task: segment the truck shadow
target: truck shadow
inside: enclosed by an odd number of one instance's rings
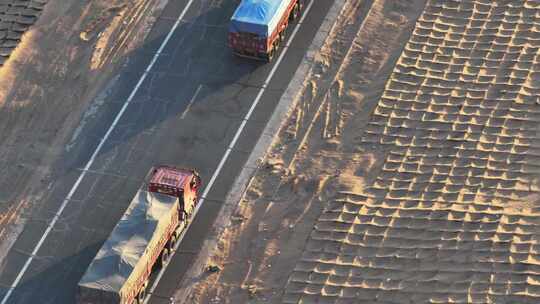
[[[92,169],[106,171],[111,169],[106,159],[121,157],[120,161],[126,160],[126,154],[143,146],[148,149],[155,143],[157,134],[167,128],[177,128],[185,131],[174,131],[178,137],[177,144],[179,148],[192,146],[195,142],[206,141],[210,144],[214,143],[226,146],[231,136],[227,132],[231,121],[240,121],[248,110],[272,65],[263,62],[235,57],[227,47],[227,25],[236,5],[235,1],[228,1],[228,6],[209,9],[188,22],[181,22],[170,38],[153,65],[149,72],[145,72],[168,33],[160,27],[171,28],[173,21],[162,22],[167,26],[156,26],[150,34],[147,43],[128,56],[126,65],[102,102],[95,114],[83,120],[75,140],[68,144],[65,155],[60,158],[56,166],[61,176],[63,172],[84,167],[104,137],[107,138],[97,155]],[[110,134],[107,131],[125,105],[128,98],[130,102]],[[139,157],[133,154],[132,159]],[[140,82],[142,76],[145,80]]]
[[[50,257],[45,257],[37,258],[33,261],[39,260],[39,264],[53,260],[49,266],[43,267],[43,269],[30,267],[28,271],[32,270],[33,274],[29,279],[23,279],[19,284],[10,297],[9,303],[29,303],[52,304],[71,304],[76,303],[77,283],[80,278],[101,246],[101,243],[94,243],[75,253],[64,258]],[[0,295],[3,297],[7,290],[4,286],[0,290]]]
[[[51,260],[45,268],[34,272],[34,275],[30,279],[21,281],[11,296],[9,303],[17,304],[24,303],[55,304],[70,304],[77,303],[78,287],[78,282],[84,274],[98,251],[101,248],[102,242],[98,242],[92,244],[77,252],[69,256],[63,258],[49,257],[44,257],[36,258],[36,260]],[[0,295],[2,298],[7,291],[6,288],[0,286]],[[153,278],[158,273],[159,269],[156,265],[153,270]]]

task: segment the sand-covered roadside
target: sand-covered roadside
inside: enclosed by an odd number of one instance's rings
[[[289,279],[283,300],[288,303],[539,303],[540,293],[538,179],[540,172],[538,165],[539,150],[538,125],[540,118],[538,71],[540,39],[536,18],[540,5],[531,1],[429,1],[365,127],[355,133],[361,136],[359,144],[360,155],[378,154],[374,166],[360,166],[354,176],[364,182],[340,183],[342,189],[329,199],[310,236],[301,258]]]
[[[139,46],[166,0],[127,0],[101,1],[50,0],[41,2],[43,10],[36,23],[25,32],[16,48],[0,69],[0,173],[0,231],[3,237],[0,252],[5,252],[11,244],[4,237],[15,238],[25,218],[51,183],[54,163],[65,150],[65,145],[81,119],[82,114],[92,103],[94,99],[118,71],[127,55]],[[16,230],[11,224],[15,219],[20,224]],[[21,5],[22,1],[13,1]]]
[[[377,159],[374,154],[359,153],[358,146],[361,137],[357,130],[362,130],[383,89],[393,67],[412,30],[415,21],[424,6],[424,1],[348,1],[322,50],[317,56],[317,62],[306,81],[299,101],[291,117],[286,121],[263,166],[257,172],[224,233],[211,259],[206,263],[210,266],[217,266],[222,270],[215,272],[210,271],[197,279],[192,293],[185,303],[280,303],[288,280],[300,257],[315,223],[326,203],[345,187],[361,189],[365,178],[357,176],[360,172],[366,174]]]
[[[540,122],[540,31],[537,18],[540,8],[537,1],[375,1],[363,27],[358,28],[354,36],[333,35],[328,44],[339,45],[338,52],[331,52],[328,46],[321,51],[318,68],[306,82],[306,89],[295,113],[286,123],[264,166],[257,173],[208,265],[217,266],[200,278],[189,301],[205,303],[538,303],[540,299],[540,216],[538,204],[540,168],[538,126]],[[338,27],[337,33],[356,27],[351,20]],[[341,60],[340,50],[348,50],[346,41],[353,43]],[[353,16],[356,10],[352,6],[347,12]],[[311,130],[306,138],[302,130]]]

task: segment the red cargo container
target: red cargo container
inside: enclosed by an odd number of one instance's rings
[[[284,41],[285,37],[285,32],[290,22],[298,17],[303,7],[303,0],[243,0],[238,7],[231,19],[229,30],[228,43],[234,54],[239,56],[260,59],[264,60],[268,62],[272,60],[276,52]]]

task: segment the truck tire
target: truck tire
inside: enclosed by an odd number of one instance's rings
[[[184,223],[186,225],[189,221],[189,217],[188,213],[184,210],[180,210],[178,214],[178,216],[179,222]]]
[[[282,38],[282,33],[280,33],[276,39],[274,41],[273,46],[270,52],[268,53],[267,58],[267,62],[271,62],[278,51],[279,50]]]
[[[145,282],[141,288],[141,289],[137,295],[136,303],[140,304],[144,304],[143,303],[146,297],[147,282]]]
[[[184,210],[182,210],[181,213],[181,218],[186,224],[186,226],[188,222],[189,224],[190,218],[190,217],[188,213]]]
[[[168,248],[166,246],[162,251],[161,256],[160,254],[159,265],[162,268],[167,265],[170,259],[170,252]]]
[[[189,210],[187,212],[189,218],[192,218],[193,212],[194,214],[195,206],[194,204],[193,204],[189,206]]]
[[[294,21],[295,20],[299,17],[301,8],[300,6],[300,2],[297,2],[294,7],[289,18],[290,21]]]
[[[285,43],[286,37],[286,31],[288,27],[288,23],[283,30],[279,35],[279,43],[280,45],[284,43]]]
[[[283,29],[278,35],[278,37],[276,39],[274,44],[275,44],[274,48],[277,52],[280,49],[282,41],[284,40],[284,33],[285,29]]]
[[[175,235],[172,235],[168,243],[167,249],[168,247],[170,253],[171,252],[175,249],[173,248],[175,248],[177,239]]]
[[[264,60],[268,63],[270,63],[273,59],[275,53],[275,49],[273,47],[268,54],[266,54],[265,58],[264,56]]]

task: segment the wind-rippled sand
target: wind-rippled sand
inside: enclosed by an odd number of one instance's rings
[[[382,167],[373,182],[362,191],[340,191],[326,206],[311,234],[301,259],[290,276],[283,300],[288,303],[540,303],[540,213],[539,202],[540,150],[538,130],[540,123],[540,1],[471,1],[429,0],[391,76],[362,136],[362,145],[386,151]]]

